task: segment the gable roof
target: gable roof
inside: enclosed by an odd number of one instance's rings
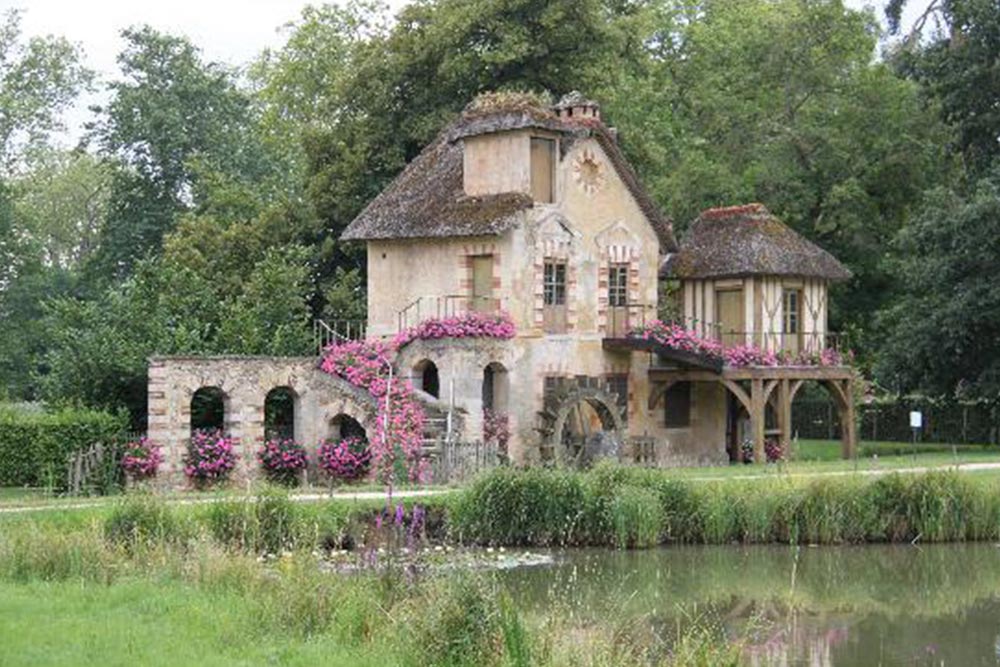
[[[831,254],[804,238],[779,220],[760,203],[746,205],[709,209],[699,215],[682,241],[679,252],[668,256],[661,267],[661,275],[679,278],[697,279],[765,275],[791,276],[843,281],[851,277],[851,272]]]
[[[463,187],[463,160],[461,139],[471,136],[521,129],[541,129],[563,135],[563,153],[574,142],[590,137],[598,142],[659,238],[661,251],[670,252],[677,248],[670,221],[664,217],[641,184],[610,131],[596,118],[560,118],[549,108],[535,104],[526,104],[521,101],[483,110],[472,105],[455,121],[448,126],[350,223],[341,236],[341,240],[363,240],[498,235],[513,227],[521,217],[520,213],[534,206],[530,194],[514,192],[472,197],[465,195]]]

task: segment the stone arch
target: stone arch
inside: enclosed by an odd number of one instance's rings
[[[230,416],[229,397],[221,387],[216,385],[209,385],[200,387],[191,393],[190,406],[189,432],[193,433],[197,431],[228,431]]]
[[[413,370],[414,385],[426,393],[436,398],[440,398],[441,383],[439,370],[437,365],[430,358],[423,358],[414,365]]]
[[[347,413],[339,413],[330,419],[327,428],[328,434],[327,439],[340,440],[350,437],[357,437],[367,443],[369,439],[369,432],[362,423]]]
[[[282,385],[273,388],[266,394],[263,405],[265,429],[265,439],[277,438],[288,439],[295,439],[298,435],[298,421],[300,409],[298,393],[291,386]]]
[[[579,466],[584,465],[598,456],[607,453],[599,450],[606,445],[612,446],[615,456],[619,452],[624,438],[625,428],[616,395],[601,386],[576,386],[556,392],[547,399],[542,418],[549,423],[541,429],[547,434],[547,447],[556,461],[562,464]],[[599,421],[601,431],[593,433],[584,433],[583,443],[567,438],[567,428],[573,419],[581,419],[581,409],[590,410]],[[589,425],[583,421],[585,429]]]

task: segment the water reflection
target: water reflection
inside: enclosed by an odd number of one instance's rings
[[[559,552],[554,566],[511,571],[503,575],[513,595],[529,608],[570,615],[591,622],[620,622],[623,618],[649,624],[667,636],[692,622],[716,624],[725,636],[747,641],[746,660],[751,665],[859,666],[864,665],[927,665],[965,667],[1000,665],[1000,547],[985,544],[969,545],[826,547],[820,548],[768,547],[677,547],[653,551],[625,552],[586,550]]]

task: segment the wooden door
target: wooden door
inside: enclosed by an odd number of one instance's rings
[[[566,295],[567,265],[564,260],[546,259],[544,264],[543,281],[543,326],[546,333],[565,333],[567,329],[567,314]]]
[[[720,340],[725,346],[730,347],[744,344],[746,340],[744,329],[745,325],[744,314],[744,293],[742,289],[733,289],[729,290],[717,290],[715,294],[716,310],[716,328],[720,333]]]
[[[472,260],[473,278],[473,285],[471,310],[482,312],[491,312],[495,310],[495,302],[493,296],[493,255],[488,255],[474,256]]]

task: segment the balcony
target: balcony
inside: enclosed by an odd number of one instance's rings
[[[473,312],[486,313],[499,313],[504,310],[505,302],[502,298],[472,296],[465,295],[422,296],[415,299],[397,313],[397,326],[399,333],[414,327],[431,318],[442,319]]]

